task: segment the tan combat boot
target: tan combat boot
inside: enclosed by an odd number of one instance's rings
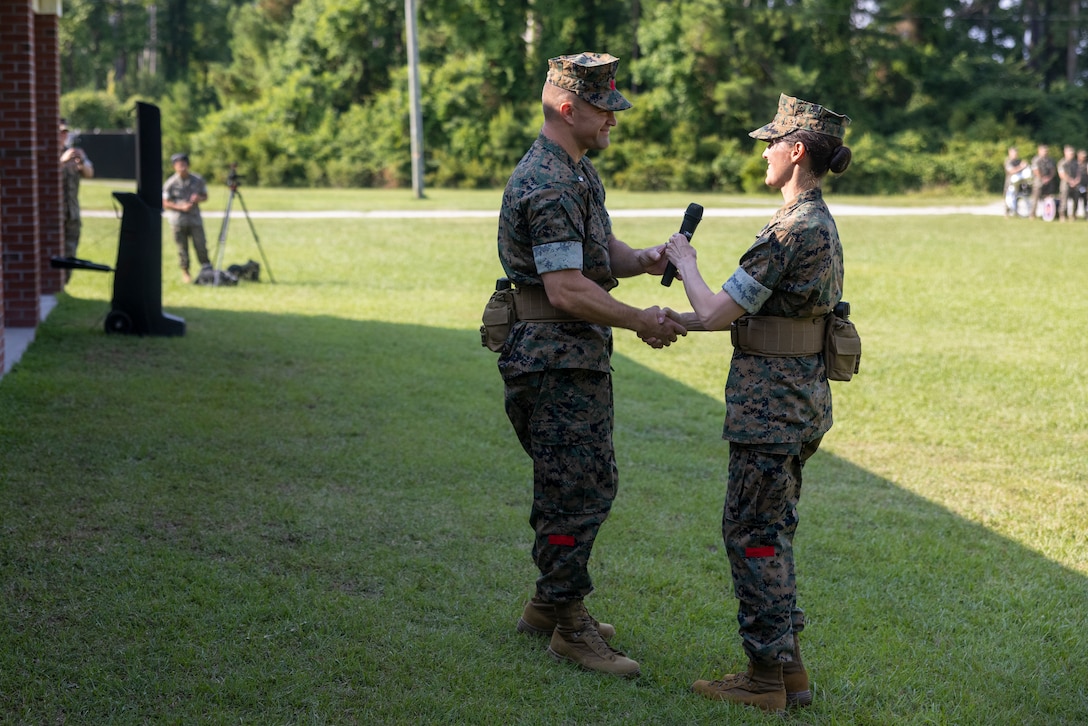
[[[806,707],[812,704],[813,699],[807,672],[802,661],[798,635],[793,633],[793,661],[783,664],[782,671],[786,694],[787,707],[791,708],[798,707]]]
[[[517,624],[517,631],[525,634],[550,637],[556,626],[555,604],[541,602],[534,598],[527,603]],[[615,634],[615,629],[612,625],[598,622],[591,614],[590,617],[602,638],[609,641]]]
[[[572,662],[588,670],[633,678],[639,675],[639,664],[621,652],[611,648],[598,631],[593,619],[586,610],[581,600],[555,604],[556,625],[547,651],[555,660]]]
[[[782,673],[782,664],[760,665],[753,662],[746,673],[727,675],[723,679],[712,681],[697,680],[692,686],[693,691],[713,700],[719,700],[756,707],[768,712],[780,712],[786,709],[786,693]]]

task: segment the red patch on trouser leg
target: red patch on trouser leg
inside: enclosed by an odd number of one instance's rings
[[[745,558],[769,558],[775,556],[775,549],[771,546],[765,546],[763,547],[750,547],[745,549]]]
[[[548,536],[548,544],[559,546],[575,546],[576,542],[574,536],[568,535],[560,535],[554,534]]]

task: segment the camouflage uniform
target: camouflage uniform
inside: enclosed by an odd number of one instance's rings
[[[610,367],[612,328],[586,322],[518,322],[513,327],[497,363],[505,384],[505,405],[508,417],[534,467],[534,492],[530,523],[536,533],[532,556],[541,574],[536,583],[536,597],[544,602],[559,603],[582,599],[594,589],[587,569],[593,542],[612,505],[617,489],[618,477],[613,445],[613,399]],[[541,274],[576,268],[607,291],[618,285],[610,265],[611,222],[605,206],[605,191],[593,164],[584,156],[577,162],[557,143],[541,134],[520,162],[505,187],[498,230],[498,254],[507,277],[518,287],[543,286]],[[617,110],[631,106],[610,83],[617,62],[609,55],[583,54],[552,59],[547,81],[572,91],[597,106]]]
[[[1058,215],[1059,219],[1073,219],[1076,213],[1078,188],[1082,181],[1080,177],[1080,165],[1073,149],[1069,148],[1058,165],[1059,173],[1059,198]]]
[[[198,259],[202,266],[211,264],[206,247],[206,239],[199,207],[195,203],[190,211],[167,210],[166,215],[171,226],[179,257],[179,265],[182,270],[188,271],[190,266],[188,240],[191,236]],[[178,203],[188,201],[193,194],[206,195],[207,191],[205,180],[197,174],[189,173],[185,179],[176,173],[168,178],[163,186],[163,199]]]
[[[1077,156],[1078,174],[1080,178],[1080,182],[1074,191],[1074,202],[1073,219],[1083,210],[1086,219],[1088,219],[1088,152],[1082,149],[1077,151]]]
[[[815,452],[832,423],[831,393],[822,356],[775,357],[746,354],[734,349],[725,390],[727,408],[723,438],[729,442],[728,487],[721,526],[738,604],[738,620],[743,644],[751,660],[762,664],[789,660],[793,651],[793,633],[804,629],[804,612],[797,606],[793,551],[804,462]],[[841,299],[843,280],[842,250],[837,229],[818,187],[804,192],[776,212],[741,259],[739,267],[722,288],[750,314],[792,318],[814,318],[829,314]],[[751,134],[754,138],[775,139],[797,128],[840,136],[849,120],[814,104],[783,96],[776,120]]]
[[[93,176],[93,164],[82,149],[68,146],[70,130],[62,118],[59,128],[65,147],[60,156],[60,169],[62,178],[64,251],[66,257],[76,257],[81,234],[81,210],[79,200],[80,180]]]
[[[78,167],[73,164],[61,164],[63,191],[64,246],[64,254],[68,257],[76,257],[81,234],[81,210],[79,202],[79,191],[82,174]]]
[[[1053,159],[1040,153],[1032,159],[1031,166],[1033,173],[1033,182],[1030,206],[1032,219],[1036,217],[1038,205],[1042,198],[1055,194],[1058,188],[1057,168]]]

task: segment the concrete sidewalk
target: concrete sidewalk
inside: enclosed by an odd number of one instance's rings
[[[5,327],[3,332],[4,344],[4,365],[0,377],[9,372],[14,365],[19,361],[26,350],[33,341],[36,333],[36,328]],[[39,321],[44,321],[56,305],[56,295],[42,295]]]
[[[402,219],[497,219],[498,209],[492,210],[385,210],[271,211],[265,210],[248,212],[251,219],[346,219],[369,220]],[[952,206],[897,207],[839,204],[829,200],[828,206],[833,216],[891,216],[956,215],[1000,216],[1004,214],[1003,202],[999,201],[986,205]],[[704,208],[704,218],[770,217],[779,206],[770,202],[767,206],[735,208]],[[617,219],[632,218],[681,218],[685,209],[652,208],[648,209],[623,209],[610,211],[610,216]],[[83,217],[106,218],[119,217],[119,213],[111,210],[83,210]],[[207,219],[222,219],[222,211],[206,211],[201,213]],[[232,219],[240,215],[235,210]]]

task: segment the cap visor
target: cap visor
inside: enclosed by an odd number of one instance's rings
[[[782,136],[787,133],[772,122],[760,128],[749,133],[749,136],[756,139],[769,141]]]
[[[613,111],[620,111],[632,108],[632,104],[617,89],[609,93],[597,103],[592,104],[604,110]]]

